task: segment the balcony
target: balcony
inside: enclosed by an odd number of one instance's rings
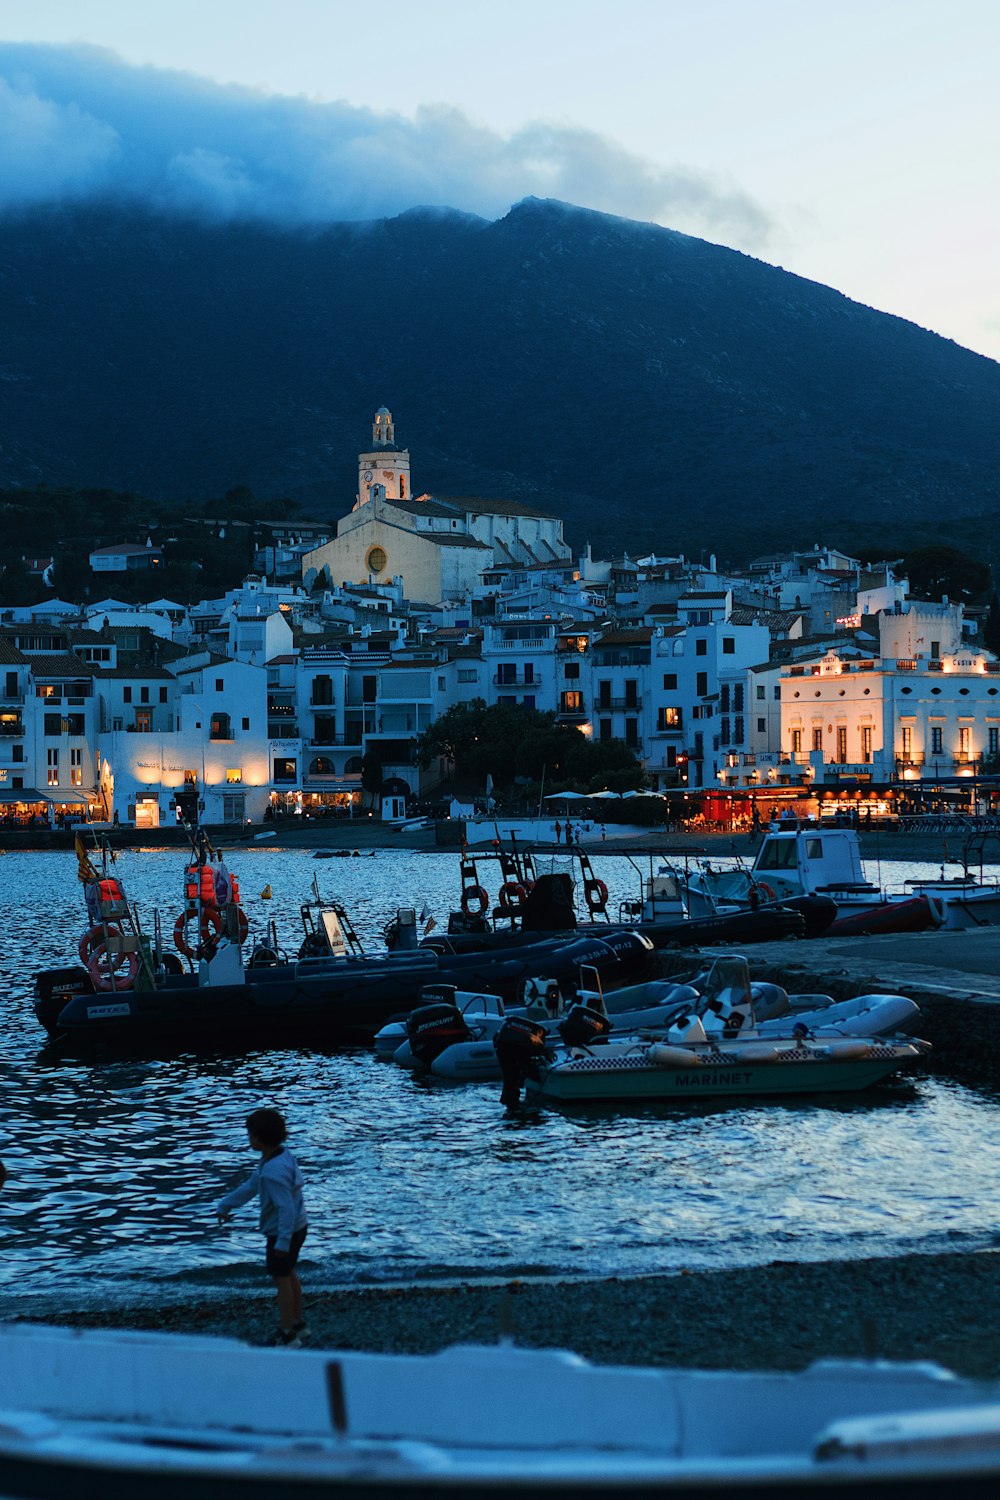
[[[560,707],[556,711],[556,718],[557,722],[577,723],[586,721],[588,717],[586,709],[582,707],[573,709]]]
[[[268,719],[268,733],[269,740],[294,740],[300,737],[298,724],[295,720],[279,719]]]
[[[541,686],[540,682],[532,676],[526,676],[519,674],[509,675],[499,670],[492,676],[492,682],[494,686],[509,688],[524,688],[535,689]]]
[[[15,738],[22,737],[24,733],[23,721],[19,717],[16,720],[0,718],[0,738]]]
[[[595,713],[622,712],[640,712],[643,700],[638,694],[634,699],[630,698],[600,698],[595,702],[594,709]]]
[[[907,752],[909,753],[902,753],[896,756],[896,765],[898,769],[917,768],[924,766],[926,756],[922,753]]]

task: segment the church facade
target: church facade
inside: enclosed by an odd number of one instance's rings
[[[310,588],[324,570],[331,584],[379,582],[401,579],[406,598],[431,603],[461,598],[480,584],[483,573],[495,565],[560,563],[571,559],[560,519],[513,501],[440,498],[413,494],[409,450],[396,445],[394,421],[388,409],[382,406],[374,416],[371,448],[358,456],[358,495],[352,511],[338,522],[336,537],[303,557],[303,582]]]

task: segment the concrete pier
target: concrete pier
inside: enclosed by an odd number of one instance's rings
[[[935,1047],[930,1065],[976,1084],[1000,1085],[1000,926],[968,930],[788,941],[754,945],[744,949],[753,979],[777,983],[791,993],[825,993],[838,1000],[868,993],[904,994],[921,1007],[922,1017],[917,1032]],[[691,952],[663,953],[664,973],[680,975],[691,972],[695,961]],[[704,962],[735,950],[720,948],[700,950]]]

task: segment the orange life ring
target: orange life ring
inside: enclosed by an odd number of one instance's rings
[[[756,889],[760,892],[770,901],[776,900],[776,894],[773,888],[765,882],[757,882],[756,883]]]
[[[108,953],[106,945],[102,941],[92,952],[86,965],[95,989],[102,991],[129,989],[134,984],[139,968],[139,956],[136,952],[120,953]]]
[[[467,887],[462,893],[460,905],[464,916],[481,916],[489,909],[489,895],[483,887],[478,885],[474,887]],[[476,911],[470,909],[474,900],[478,903]]]
[[[608,898],[608,889],[602,879],[594,878],[585,882],[585,897],[589,911],[594,912],[605,910]]]
[[[106,935],[121,936],[119,926],[98,924],[89,929],[80,940],[78,947],[78,954],[81,962],[85,967],[89,967],[91,956],[98,948],[104,946]]]
[[[500,909],[506,912],[518,912],[525,898],[526,892],[523,885],[512,881],[504,884],[499,893],[498,902]]]
[[[199,952],[201,956],[209,959],[213,957],[218,947],[218,941],[222,933],[224,922],[223,914],[218,908],[203,906],[200,919],[199,930],[201,941]]]
[[[182,913],[176,920],[173,933],[175,947],[188,958],[192,958],[196,955],[187,940],[186,933],[187,922],[193,913],[189,910]]]

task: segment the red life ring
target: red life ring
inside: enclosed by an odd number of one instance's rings
[[[122,953],[108,953],[106,946],[102,941],[92,952],[86,966],[96,989],[102,991],[117,990],[127,990],[134,984],[139,968],[139,956],[136,952]]]
[[[776,894],[773,888],[765,882],[757,881],[756,886],[757,890],[765,896],[767,900],[772,901],[776,900]]]
[[[237,916],[238,932],[237,942],[242,945],[247,939],[249,932],[249,922],[245,912],[242,907],[236,907]]]
[[[80,940],[78,947],[78,953],[81,963],[88,968],[91,957],[98,947],[104,947],[106,935],[121,936],[119,926],[98,924],[89,929]]]
[[[474,887],[467,887],[462,893],[460,905],[464,916],[481,916],[489,909],[489,895],[483,887],[478,885]],[[478,903],[476,911],[470,910],[474,900]]]
[[[602,879],[594,878],[585,882],[585,898],[590,912],[603,911],[606,907],[608,896],[608,889]]]
[[[524,887],[516,882],[506,882],[499,892],[498,903],[501,910],[507,912],[516,912],[520,910],[526,894]]]

